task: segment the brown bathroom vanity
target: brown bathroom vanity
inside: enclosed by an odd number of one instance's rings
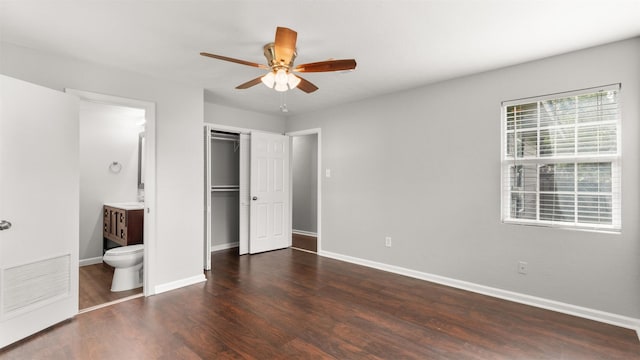
[[[142,204],[134,203],[127,203],[123,204],[104,204],[103,209],[103,252],[115,246],[109,243],[110,241],[120,246],[139,244],[143,244],[143,232],[144,208]]]

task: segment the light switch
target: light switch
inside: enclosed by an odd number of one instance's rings
[[[331,176],[331,170],[330,168],[326,168],[325,171],[325,176],[328,178],[332,177]]]

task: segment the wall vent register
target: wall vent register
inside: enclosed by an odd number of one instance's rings
[[[0,318],[4,318],[9,317],[13,314],[42,306],[58,299],[69,296],[70,292],[70,254],[5,269],[2,269],[2,312]]]

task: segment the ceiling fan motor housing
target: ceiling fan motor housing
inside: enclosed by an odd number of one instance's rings
[[[286,63],[285,59],[277,59],[275,49],[275,43],[272,42],[267,44],[263,47],[265,58],[267,59],[267,63],[271,69],[275,72],[281,68],[289,71],[293,66],[294,61],[297,55],[297,51],[294,51],[289,63]]]

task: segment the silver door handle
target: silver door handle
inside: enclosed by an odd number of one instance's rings
[[[3,220],[1,220],[0,223],[0,231],[2,230],[6,230],[10,229],[12,225],[9,221]]]
[[[255,197],[251,197],[253,198],[251,199],[255,201],[259,199],[258,198],[257,196],[253,196]]]

